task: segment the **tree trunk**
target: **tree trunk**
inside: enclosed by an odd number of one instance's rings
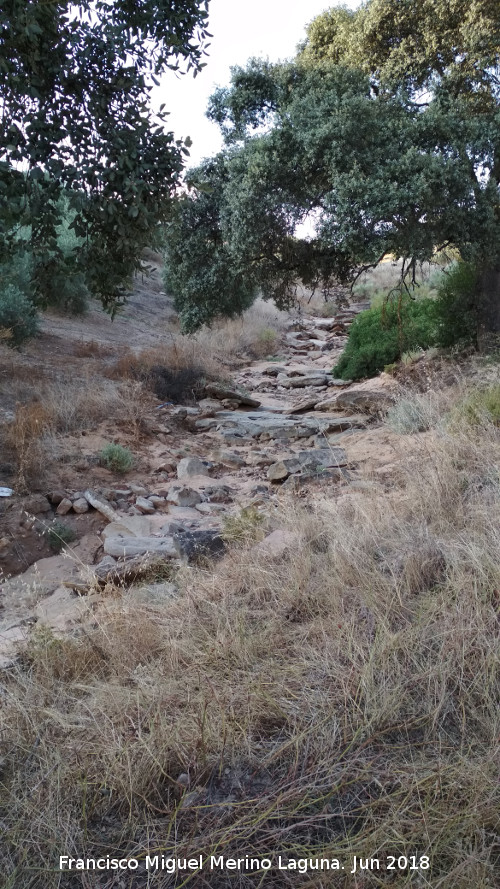
[[[496,351],[500,349],[500,262],[495,265],[486,267],[480,272],[479,279],[478,308],[478,348],[482,352]]]

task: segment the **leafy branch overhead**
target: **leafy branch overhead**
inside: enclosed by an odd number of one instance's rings
[[[133,0],[49,0],[5,0],[0,9],[0,100],[3,110],[0,122],[0,193],[3,201],[0,216],[0,259],[28,248],[34,259],[33,284],[36,301],[46,302],[48,281],[63,260],[68,274],[84,270],[89,287],[112,313],[123,297],[123,282],[140,264],[141,248],[150,241],[159,221],[166,217],[189,148],[169,131],[165,108],[153,115],[149,100],[154,83],[166,69],[200,71],[207,46],[207,0]],[[62,220],[61,196],[70,201],[71,225],[79,244],[70,256],[62,257],[56,233]]]
[[[206,184],[182,199],[167,235],[167,280],[173,288],[186,328],[191,329],[221,313],[240,312],[259,292],[282,306],[293,301],[297,283],[330,290],[336,280],[351,281],[361,267],[375,265],[386,252],[402,258],[407,284],[418,261],[428,260],[441,248],[453,246],[479,269],[479,322],[484,331],[500,332],[500,6],[489,0],[445,2],[441,0],[370,0],[355,12],[338,7],[317,18],[308,28],[307,39],[293,62],[275,65],[256,59],[232,70],[231,86],[214,92],[207,115],[220,126],[227,147],[190,174],[194,182]]]

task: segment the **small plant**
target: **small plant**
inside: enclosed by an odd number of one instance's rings
[[[440,417],[437,405],[432,402],[430,395],[417,395],[411,398],[400,398],[387,412],[386,421],[388,426],[396,433],[402,435],[415,433],[427,430],[435,426]]]
[[[64,546],[72,542],[76,539],[76,534],[71,527],[60,521],[56,520],[44,533],[52,550],[57,553],[61,552]]]
[[[101,451],[99,455],[102,465],[111,470],[118,473],[123,474],[132,468],[134,461],[133,454],[129,449],[118,444],[108,443]]]
[[[242,509],[239,515],[229,516],[224,519],[223,530],[221,535],[225,541],[235,543],[244,543],[256,540],[262,537],[264,517],[255,507],[250,506]]]
[[[500,383],[485,388],[472,391],[450,412],[450,424],[455,427],[462,427],[464,424],[471,427],[477,427],[492,424],[496,426],[500,426]]]

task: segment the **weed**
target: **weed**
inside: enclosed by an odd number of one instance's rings
[[[223,522],[223,529],[221,535],[225,541],[235,543],[246,543],[263,538],[263,525],[265,520],[263,515],[254,507],[250,506],[242,509],[238,515],[224,517]]]
[[[59,553],[64,547],[66,545],[74,541],[77,536],[72,528],[59,520],[55,520],[50,526],[45,529],[44,534],[46,537],[50,547],[54,552]]]
[[[123,474],[130,470],[134,463],[134,458],[132,452],[127,448],[121,445],[113,443],[108,443],[101,451],[99,455],[100,460],[103,465],[110,470],[117,473]]]
[[[484,388],[477,388],[470,392],[457,404],[450,411],[450,422],[453,427],[460,427],[464,425],[471,427],[479,427],[492,424],[496,426],[500,426],[500,384],[495,384]]]

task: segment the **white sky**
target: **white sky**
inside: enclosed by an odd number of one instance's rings
[[[153,92],[156,107],[163,102],[170,113],[169,125],[177,138],[191,137],[193,141],[187,166],[194,166],[203,158],[213,155],[222,147],[218,127],[205,117],[208,99],[215,87],[229,84],[230,66],[244,65],[250,57],[261,57],[276,61],[292,57],[295,53],[297,44],[305,38],[305,25],[327,8],[338,5],[359,6],[358,0],[346,0],[341,4],[330,0],[211,0],[209,7],[209,30],[213,35],[208,57],[203,60],[208,64],[195,79],[189,74],[180,77],[170,72],[162,79],[162,85]]]

